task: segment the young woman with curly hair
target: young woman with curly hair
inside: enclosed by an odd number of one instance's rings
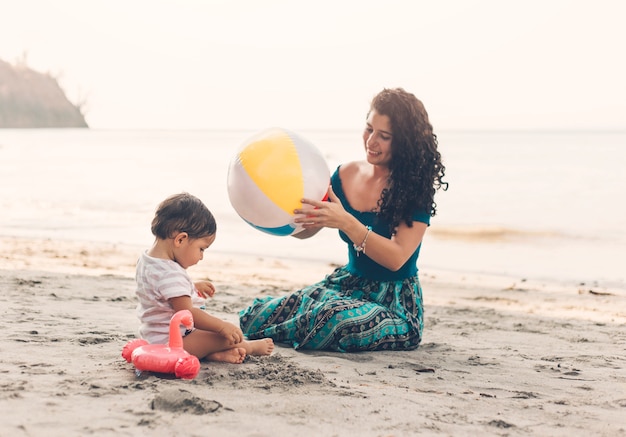
[[[418,277],[417,261],[423,237],[432,217],[436,214],[435,191],[440,188],[447,189],[447,183],[443,181],[445,170],[438,148],[438,143],[424,106],[414,95],[400,88],[383,90],[373,98],[367,115],[363,137],[365,160],[341,164],[332,175],[328,203],[304,198],[303,202],[316,208],[295,211],[304,230],[293,236],[307,239],[324,227],[338,229],[341,239],[348,244],[348,263],[336,269],[322,281],[285,296],[256,299],[250,307],[240,312],[240,323],[243,331],[250,339],[271,338],[276,342],[286,343],[297,349],[322,349],[346,352],[370,350],[409,350],[417,348],[422,338],[423,324],[422,291]]]

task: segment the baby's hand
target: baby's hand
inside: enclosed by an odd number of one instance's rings
[[[199,296],[203,298],[213,297],[213,296],[215,292],[215,288],[213,284],[211,282],[207,281],[199,281],[194,284],[197,292],[198,292]]]
[[[219,334],[228,340],[233,344],[237,344],[243,342],[243,333],[240,328],[233,324],[226,322],[224,322],[223,328],[219,330]]]

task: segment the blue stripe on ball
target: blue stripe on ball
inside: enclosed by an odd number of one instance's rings
[[[291,235],[294,231],[296,228],[288,224],[283,226],[277,227],[262,227],[254,224],[248,221],[245,221],[250,225],[256,229],[269,234],[279,236],[286,236]]]

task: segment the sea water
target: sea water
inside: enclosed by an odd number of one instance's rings
[[[592,284],[626,289],[625,261],[626,249],[626,132],[441,132],[437,134],[450,188],[436,194],[437,212],[426,235],[419,261],[420,270],[448,270]],[[203,199],[218,220],[218,237],[210,250],[225,253],[240,253],[342,263],[346,261],[345,247],[334,230],[326,229],[310,240],[271,236],[254,229],[242,221],[229,203],[226,185],[228,165],[238,147],[256,132],[250,131],[189,130],[163,131],[72,129],[0,130],[0,235],[131,244],[149,247],[152,242],[150,223],[157,204],[170,194],[187,191]],[[297,132],[315,144],[324,154],[331,172],[342,162],[364,158],[360,131],[301,130]]]

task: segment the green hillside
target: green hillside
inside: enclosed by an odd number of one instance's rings
[[[14,66],[0,59],[0,128],[84,128],[88,127],[80,108],[69,101],[55,78],[47,74],[43,74],[21,65]]]

